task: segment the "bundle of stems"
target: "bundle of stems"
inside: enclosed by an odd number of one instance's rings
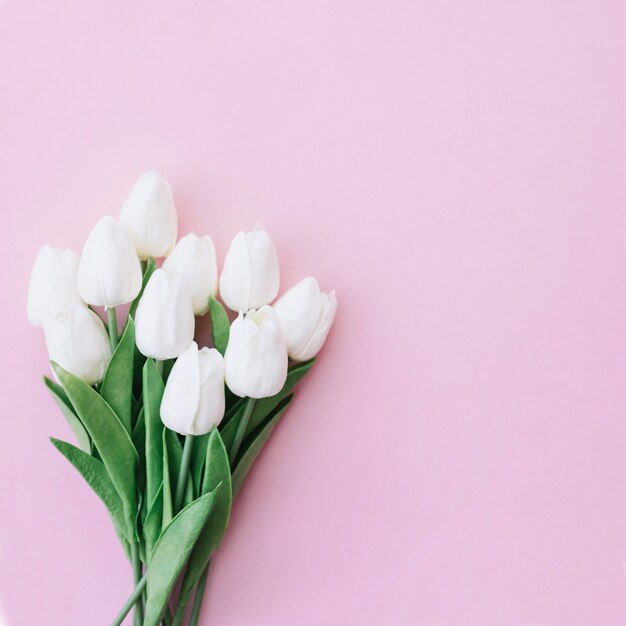
[[[237,397],[225,389],[225,416],[208,434],[182,436],[165,426],[160,416],[160,406],[174,360],[159,361],[144,357],[136,347],[132,305],[119,336],[115,309],[109,309],[108,327],[112,356],[102,383],[91,386],[53,362],[58,383],[46,377],[46,384],[76,435],[81,447],[56,439],[50,440],[81,474],[107,507],[132,568],[134,589],[112,624],[119,625],[132,610],[134,626],[177,626],[198,624],[207,582],[210,562],[226,531],[233,501],[257,456],[293,398],[293,388],[312,367],[315,359],[290,365],[286,381],[279,393],[259,400]],[[209,310],[215,347],[223,353],[228,343],[229,319],[219,301],[211,298]],[[154,267],[150,264],[144,269],[144,285]]]

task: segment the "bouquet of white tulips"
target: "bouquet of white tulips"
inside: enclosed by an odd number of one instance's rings
[[[32,269],[28,298],[28,320],[43,328],[54,377],[44,381],[76,437],[78,446],[52,438],[52,443],[75,468],[107,507],[123,548],[130,561],[134,579],[132,592],[112,625],[119,625],[132,609],[134,626],[197,624],[210,561],[226,532],[232,503],[254,461],[292,399],[294,386],[310,370],[333,322],[336,309],[335,293],[322,293],[315,278],[304,278],[271,306],[279,291],[279,263],[273,242],[260,224],[252,232],[236,234],[226,255],[220,277],[212,238],[191,233],[177,241],[177,215],[170,187],[157,172],[143,173],[124,203],[119,220],[104,216],[90,232],[81,253],[43,246]],[[210,315],[213,347],[199,347],[194,340],[195,316]],[[238,315],[232,323],[217,298],[218,286],[223,303]],[[106,324],[99,313],[106,310]]]

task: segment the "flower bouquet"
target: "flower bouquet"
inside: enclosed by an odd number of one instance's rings
[[[260,224],[250,233],[239,232],[230,245],[219,277],[212,238],[191,233],[177,241],[177,215],[170,187],[156,171],[142,174],[124,203],[118,220],[104,216],[90,232],[81,253],[42,246],[32,271],[28,297],[28,320],[43,328],[54,378],[43,379],[77,439],[78,446],[52,438],[53,445],[78,471],[107,508],[133,572],[133,591],[112,624],[120,625],[132,609],[134,626],[197,624],[211,558],[219,546],[228,525],[232,502],[262,447],[293,398],[293,388],[311,368],[333,322],[337,304],[334,293],[322,293],[315,278],[304,278],[271,306],[279,291],[279,263],[273,242]],[[213,346],[200,348],[194,340],[195,316],[210,316]],[[223,303],[238,315],[232,323],[217,296],[218,286]],[[126,317],[119,333],[118,318]],[[106,310],[106,324],[98,312]]]

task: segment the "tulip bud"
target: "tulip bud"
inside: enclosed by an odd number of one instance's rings
[[[200,237],[194,233],[190,233],[179,240],[173,250],[164,262],[162,267],[166,270],[179,272],[191,293],[193,305],[194,315],[204,315],[209,308],[209,296],[217,294],[218,279],[216,253],[212,240],[209,236]]]
[[[142,354],[160,360],[175,358],[188,348],[192,342],[195,328],[195,320],[193,312],[191,294],[183,283],[181,275],[177,272],[169,272],[159,268],[151,276],[146,286],[137,308],[135,320],[136,344]]]
[[[176,243],[178,220],[170,186],[156,171],[147,171],[140,176],[125,201],[120,214],[120,221],[130,236],[140,258],[161,257],[168,255]]]
[[[131,302],[138,294],[141,288],[142,274],[140,263],[131,241],[118,222],[111,217],[105,216],[97,223],[90,233],[83,247],[78,273],[78,290],[84,301],[90,304],[108,308]]]
[[[66,370],[78,377],[88,384],[92,385],[100,382],[104,377],[111,355],[111,349],[109,339],[103,323],[100,317],[84,305],[75,303],[70,307],[69,311],[47,316],[44,322],[45,338],[50,360],[57,363]]]
[[[257,310],[250,310],[245,317],[241,312],[231,325],[229,340],[225,355],[225,377],[227,385],[234,394],[244,397],[261,398],[276,395],[282,388],[287,377],[288,358],[285,340],[275,313],[271,306],[267,305]]]
[[[226,255],[220,281],[220,293],[224,302],[231,310],[244,313],[253,308],[258,308],[270,303],[277,295],[279,287],[279,265],[275,247],[262,225],[258,224],[252,232],[239,232],[233,240]]]
[[[36,258],[31,274],[28,294],[27,311],[28,318],[32,325],[42,327],[47,314],[55,315],[68,310],[73,303],[83,303],[78,290],[77,278],[79,263],[79,255],[69,248],[63,250],[44,245],[40,250]]]
[[[299,282],[278,299],[273,308],[280,323],[286,342],[289,356],[294,360],[303,361],[310,359],[318,353],[325,341],[334,320],[337,304],[334,290],[328,294],[320,292],[317,280],[311,276]]]
[[[178,357],[168,377],[160,409],[161,419],[168,428],[182,435],[202,435],[207,433],[223,419],[225,409],[224,362],[222,355],[215,349],[203,348],[199,351],[197,343],[193,341],[189,347]]]

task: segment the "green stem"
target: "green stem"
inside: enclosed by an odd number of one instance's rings
[[[155,363],[157,367],[157,370],[161,376],[161,378],[163,378],[164,366],[164,361],[156,359],[155,358]]]
[[[147,581],[147,577],[145,574],[140,580],[135,588],[135,589],[117,616],[111,626],[120,626],[128,613],[136,603],[139,598],[141,598],[143,592],[146,586]]]
[[[174,512],[178,512],[183,500],[188,474],[188,470],[195,437],[187,435],[185,440],[175,495]],[[232,467],[239,451],[247,430],[255,402],[255,398],[248,398],[246,406],[234,438],[232,446],[229,452],[229,461]],[[208,575],[210,561],[197,583],[195,596],[189,626],[197,626],[203,602]],[[137,593],[138,587],[118,616],[119,621],[114,623],[113,626],[119,626],[130,609],[140,596],[143,588]],[[172,626],[179,626],[183,623],[186,606],[179,605],[176,612]],[[145,584],[145,576],[139,582]]]
[[[206,568],[198,582],[197,589],[192,610],[189,626],[197,626],[203,602],[207,581],[210,562],[206,565]]]
[[[138,542],[133,542],[130,544],[131,552],[131,558],[133,573],[134,583],[136,587],[140,582],[142,578],[142,567],[140,557]],[[134,626],[142,626],[143,622],[143,600],[141,593],[136,600],[133,621]]]
[[[176,612],[174,616],[174,620],[171,626],[181,626],[183,623],[187,606],[187,602],[181,602],[178,606]]]
[[[108,326],[110,342],[112,351],[114,351],[118,344],[119,339],[117,327],[116,308],[114,307],[110,307],[107,309],[108,317]]]
[[[237,429],[229,454],[229,461],[232,469],[246,433],[256,400],[253,398],[248,397],[246,406],[240,422]],[[210,560],[204,572],[198,581],[189,626],[197,626],[204,597],[210,562]],[[185,606],[179,606],[176,612],[174,626],[179,626],[184,618]]]
[[[185,439],[184,445],[175,494],[174,509],[174,516],[180,511],[183,500],[187,482],[189,466],[194,442],[194,435],[187,435]]]
[[[229,452],[229,461],[232,469],[248,427],[249,422],[256,400],[249,397],[240,422],[236,431],[232,446]]]

